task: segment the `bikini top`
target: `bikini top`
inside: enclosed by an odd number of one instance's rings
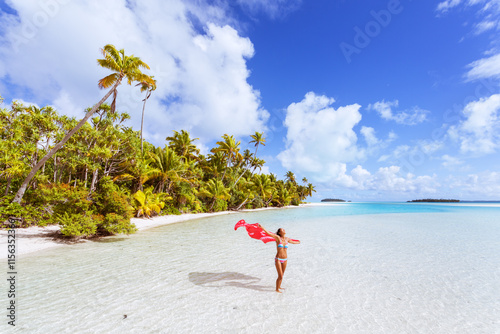
[[[278,244],[278,248],[288,248],[288,244],[282,244],[280,240],[280,243]]]

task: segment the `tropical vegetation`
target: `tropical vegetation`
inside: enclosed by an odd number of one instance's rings
[[[249,138],[248,146],[255,146],[253,154],[248,148],[242,151],[241,142],[227,133],[205,154],[201,154],[195,139],[185,130],[175,131],[165,138],[165,146],[157,147],[143,139],[142,131],[135,131],[125,123],[131,116],[116,109],[117,88],[124,78],[129,85],[136,81],[145,94],[142,115],[148,98],[156,87],[156,81],[139,70],[150,67],[135,56],[126,56],[123,50],[117,50],[113,45],[106,45],[102,51],[105,59],[98,59],[98,64],[113,72],[99,81],[99,87],[110,89],[97,105],[85,110],[85,116],[80,120],[60,114],[51,106],[39,107],[14,101],[10,106],[0,106],[0,221],[4,222],[10,217],[18,218],[21,226],[60,224],[62,235],[83,237],[135,232],[135,227],[129,219],[134,216],[147,218],[159,215],[221,211],[297,205],[316,190],[304,177],[300,185],[290,170],[285,176],[285,180],[279,180],[276,175],[261,173],[265,161],[257,157],[258,148],[265,145],[264,133],[256,133]],[[104,103],[112,94],[113,98],[110,105]]]

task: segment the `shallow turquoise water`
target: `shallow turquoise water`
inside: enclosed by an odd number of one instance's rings
[[[197,220],[150,229],[133,235],[49,250],[19,259],[18,325],[13,332],[4,321],[0,324],[0,332],[41,333],[347,333],[500,333],[500,208],[457,205],[390,203],[347,203],[310,207],[240,213]],[[284,294],[273,293],[276,274],[273,260],[277,247],[249,238],[243,230],[234,231],[233,226],[240,218],[252,223],[259,222],[271,231],[284,226],[289,237],[301,239],[302,244],[289,247],[289,262],[283,285],[286,289]],[[0,305],[6,305],[6,295],[1,293]],[[0,287],[6,291],[5,282]]]

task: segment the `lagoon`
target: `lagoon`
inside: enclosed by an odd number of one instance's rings
[[[330,204],[217,216],[149,229],[130,236],[119,236],[89,243],[51,249],[20,258],[18,264],[17,326],[13,331],[5,320],[0,324],[0,332],[33,333],[348,333],[500,333],[500,208],[494,205],[395,203],[336,203]],[[284,294],[274,293],[276,274],[273,260],[277,247],[249,238],[242,228],[234,232],[234,224],[240,219],[261,224],[272,231],[284,226],[288,237],[300,239],[301,245],[290,245],[288,252],[289,263],[283,282]],[[2,293],[0,304],[7,305],[6,294]],[[5,281],[1,286],[3,291],[8,291]]]

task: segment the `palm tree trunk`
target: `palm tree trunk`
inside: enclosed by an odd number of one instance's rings
[[[90,188],[90,193],[93,193],[91,192],[95,191],[95,188],[96,182],[98,175],[98,169],[96,168],[93,173],[93,175]]]
[[[212,210],[216,202],[217,198],[215,197],[209,209],[209,212],[212,212]]]
[[[140,135],[141,143],[141,155],[143,155],[143,125],[144,119],[145,107],[147,99],[147,97],[144,101],[142,112],[141,125]]]
[[[56,155],[54,155],[54,183],[56,183],[57,179],[56,180],[57,175],[57,171],[56,160]]]
[[[245,205],[248,200],[248,196],[235,210],[235,211],[239,211],[242,206]]]
[[[80,129],[95,112],[109,97],[121,82],[122,78],[120,77],[115,84],[106,94],[85,116],[78,124],[77,126],[68,132],[62,140],[58,143],[38,162],[25,179],[22,184],[15,196],[12,203],[16,203],[20,204],[26,190],[31,180],[35,175],[44,163],[51,157],[68,141],[70,137]]]
[[[268,207],[269,203],[273,200],[274,194],[273,193],[270,199],[268,199],[270,200],[265,203],[265,207]]]
[[[85,188],[87,188],[88,171],[88,170],[87,166],[86,168],[85,166],[85,173],[84,177],[85,181],[84,185],[85,183]]]
[[[8,177],[7,180],[6,190],[5,191],[4,196],[7,196],[8,195],[8,191],[9,191],[12,178],[13,177]]]
[[[232,188],[234,188],[241,178],[246,172],[246,171],[250,169],[248,168],[243,168],[244,170],[242,174],[238,177],[236,181],[233,185]]]

